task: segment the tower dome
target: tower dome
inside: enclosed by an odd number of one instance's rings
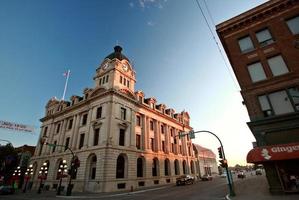
[[[124,55],[121,53],[122,49],[122,47],[117,45],[117,46],[114,47],[114,52],[110,54],[105,58],[107,58],[111,59],[111,60],[115,58],[119,59],[120,61],[125,59],[126,60],[129,62],[130,62],[128,58]]]

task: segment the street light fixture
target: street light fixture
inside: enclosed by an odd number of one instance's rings
[[[23,191],[23,193],[25,193],[27,189],[27,186],[28,182],[33,174],[33,166],[34,165],[30,164],[25,173],[25,181],[26,179],[25,185]]]
[[[48,163],[46,162],[44,162],[40,169],[38,178],[40,179],[40,185],[37,193],[40,194],[41,192],[42,187],[43,189],[43,179],[44,181],[47,177],[48,169]]]
[[[60,179],[59,185],[57,191],[57,195],[60,195],[61,194],[61,190],[62,178],[65,177],[64,171],[66,174],[67,172],[67,164],[66,160],[63,160],[59,165],[58,171]]]

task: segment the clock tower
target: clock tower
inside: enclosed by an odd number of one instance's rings
[[[97,69],[96,74],[94,78],[95,82],[95,87],[102,87],[106,89],[110,89],[112,88],[118,90],[124,90],[134,94],[134,88],[136,80],[135,77],[135,72],[129,60],[126,56],[121,53],[123,47],[117,46],[114,47],[114,52],[107,56]]]

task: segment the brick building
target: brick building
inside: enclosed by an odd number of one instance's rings
[[[247,162],[263,164],[265,168],[270,190],[272,193],[293,192],[299,192],[299,170],[298,166],[299,162],[299,0],[273,0],[265,3],[224,22],[217,25],[217,32],[223,45],[238,81],[241,88],[241,93],[248,111],[250,119],[248,125],[256,139],[257,146],[250,151],[247,156]]]
[[[172,109],[163,104],[158,104],[155,98],[145,98],[143,91],[135,91],[136,74],[128,58],[121,53],[122,47],[116,46],[113,52],[104,59],[96,70],[94,78],[94,88],[85,88],[83,96],[72,96],[69,102],[53,98],[47,102],[45,116],[41,120],[42,124],[40,138],[53,145],[49,146],[39,142],[31,161],[34,167],[33,179],[35,188],[39,186],[38,173],[44,163],[43,169],[47,169],[46,179],[44,183],[48,188],[55,189],[59,181],[59,167],[64,159],[70,165],[72,156],[69,151],[65,151],[65,147],[69,147],[78,157],[81,163],[73,178],[74,191],[108,192],[112,191],[127,190],[148,186],[173,183],[180,174],[197,174],[196,163],[191,139],[187,136],[181,139],[177,138],[179,131],[191,131],[189,114],[184,111],[177,113]],[[66,187],[69,177],[62,180],[62,185]]]

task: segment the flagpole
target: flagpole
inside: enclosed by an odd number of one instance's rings
[[[64,92],[63,93],[62,100],[64,100],[67,87],[69,77],[70,73],[70,70],[68,70],[67,72],[66,83],[65,81]]]

